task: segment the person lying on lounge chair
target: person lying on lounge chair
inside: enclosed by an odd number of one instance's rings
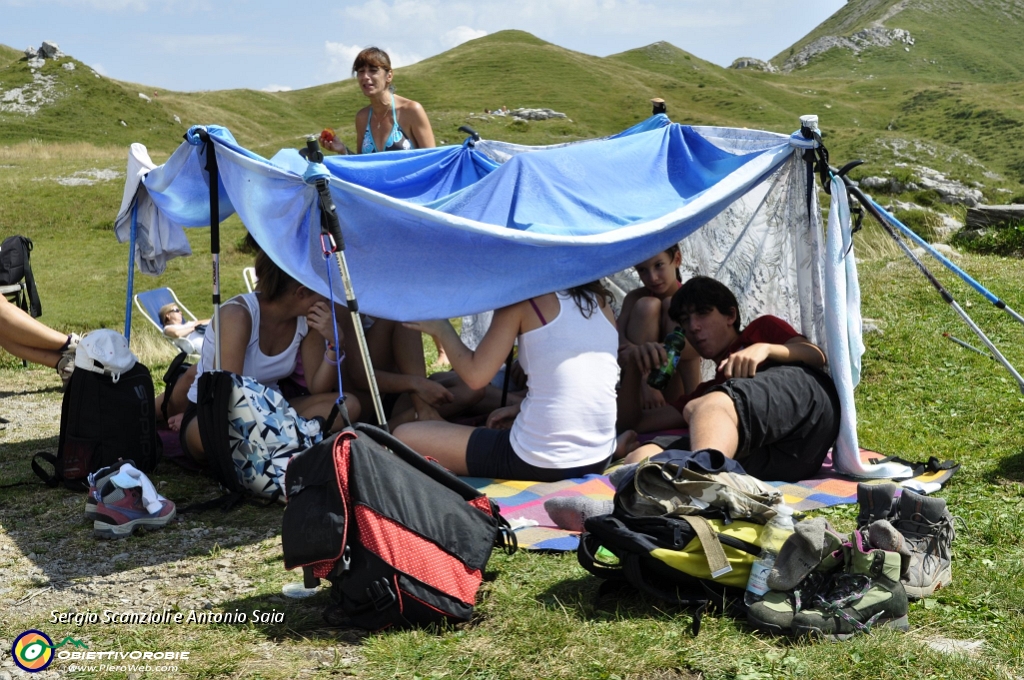
[[[197,351],[201,351],[206,328],[211,320],[209,319],[185,322],[183,314],[176,303],[172,302],[162,306],[158,313],[158,319],[163,328],[163,333],[167,336],[173,338],[187,338],[193,345]]]
[[[75,352],[80,338],[75,334],[66,335],[43,324],[0,295],[0,347],[19,358],[56,369],[66,386],[74,369]]]
[[[740,462],[749,474],[768,481],[796,481],[809,478],[819,471],[825,455],[839,434],[840,404],[832,379],[822,370],[826,362],[825,353],[781,319],[768,315],[758,317],[741,331],[738,300],[726,286],[708,277],[695,277],[682,285],[672,298],[668,315],[681,326],[688,343],[703,357],[717,362],[716,376],[663,410],[675,421],[662,423],[662,427],[689,427],[689,442],[681,441],[668,447],[692,450],[715,450]],[[623,376],[623,394],[627,394],[647,372],[664,361],[664,348],[656,342],[632,348]],[[619,427],[635,427],[645,416],[636,400],[620,399]],[[637,462],[662,449],[649,444],[628,454],[626,462]]]
[[[546,294],[497,310],[488,331],[475,351],[468,349],[447,320],[406,323],[405,327],[430,334],[445,348],[454,370],[472,390],[484,387],[501,367],[518,336],[520,359],[529,378],[527,397],[519,404],[498,409],[489,416],[486,427],[477,428],[446,422],[412,422],[400,425],[394,435],[424,456],[431,456],[455,474],[517,480],[555,481],[604,471],[621,441],[623,447],[636,440],[633,432],[616,439],[615,427],[618,335],[609,303],[611,296],[598,281],[558,293]]]

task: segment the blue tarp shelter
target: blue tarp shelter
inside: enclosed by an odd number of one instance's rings
[[[251,234],[279,266],[304,285],[329,296],[329,264],[322,255],[319,204],[310,177],[327,177],[341,223],[352,282],[363,313],[399,320],[446,318],[482,313],[541,294],[608,277],[622,282],[632,265],[677,242],[683,247],[685,273],[713,275],[737,292],[746,321],[766,312],[782,316],[825,349],[843,401],[844,425],[835,460],[841,469],[864,476],[893,476],[894,469],[863,467],[858,456],[853,395],[862,351],[856,269],[849,245],[849,224],[837,223],[826,243],[816,193],[803,156],[808,139],[759,131],[677,125],[660,114],[614,137],[549,147],[526,147],[482,140],[457,146],[370,155],[330,157],[312,168],[295,150],[283,150],[268,160],[241,147],[225,127],[204,127],[217,152],[220,218],[237,212]],[[124,202],[116,226],[119,238],[155,247],[134,257],[144,272],[163,269],[159,243],[180,242],[181,229],[210,224],[210,194],[204,148],[195,128],[163,166],[153,166],[143,148],[133,144]],[[335,274],[333,298],[343,301],[345,292]]]

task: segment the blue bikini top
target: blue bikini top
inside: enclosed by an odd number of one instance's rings
[[[386,141],[384,151],[408,150],[415,148],[412,142],[405,134],[398,122],[395,107],[395,101],[392,95],[392,116],[394,123],[390,133]],[[373,111],[371,106],[368,115],[367,124],[362,144],[362,153],[367,154],[382,151],[376,145],[371,130],[372,115]]]

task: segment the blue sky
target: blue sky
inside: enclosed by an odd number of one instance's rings
[[[506,29],[521,29],[560,46],[601,57],[663,40],[724,67],[741,55],[767,59],[793,43],[845,4],[845,0],[823,0],[812,3],[787,0],[367,0],[273,2],[265,0],[0,0],[0,43],[20,49],[50,40],[59,44],[62,50],[112,78],[182,91],[240,88],[263,89],[299,89],[348,77],[352,59],[363,46],[376,45],[389,52],[395,66],[407,65],[445,51],[469,39]]]

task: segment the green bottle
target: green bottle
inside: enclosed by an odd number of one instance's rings
[[[667,360],[664,365],[651,371],[646,382],[649,386],[660,391],[665,389],[669,383],[677,365],[681,354],[686,345],[685,337],[681,329],[677,328],[665,338],[664,345],[667,355]]]

